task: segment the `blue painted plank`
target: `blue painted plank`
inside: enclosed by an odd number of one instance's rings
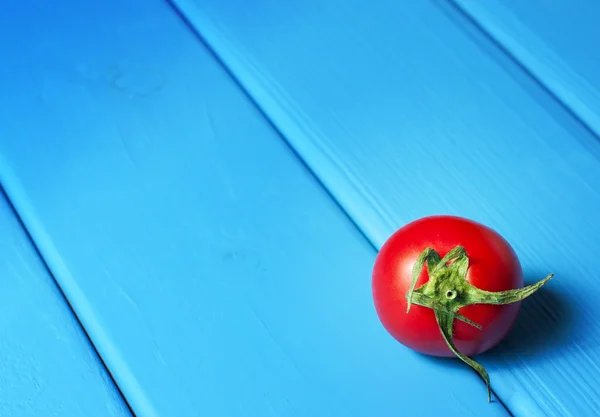
[[[600,35],[600,3],[593,0],[527,0],[450,0],[461,10],[473,19],[492,37],[554,94],[559,99],[598,135],[600,135]]]
[[[600,268],[597,237],[600,233],[600,154],[597,139],[456,9],[443,2],[349,1],[256,1],[249,7],[234,1],[204,2],[173,0],[179,8],[375,245],[379,247],[396,228],[421,216],[440,213],[458,214],[478,220],[496,229],[512,243],[521,260],[529,283],[555,271],[556,279],[540,293],[527,301],[514,331],[503,346],[480,359],[490,371],[493,387],[514,415],[593,415],[600,407],[600,393],[595,382],[600,376],[600,329],[595,319],[600,313],[600,285],[593,278]]]
[[[2,46],[8,66],[3,68],[1,106],[8,110],[0,115],[0,178],[48,263],[137,416],[395,416],[399,414],[429,416],[508,415],[499,402],[487,404],[485,388],[474,374],[457,363],[430,359],[404,348],[389,336],[378,321],[371,300],[370,276],[375,251],[178,15],[165,2],[135,0],[86,3],[76,1],[48,4],[22,1],[6,20],[17,21],[19,11],[38,24],[38,34],[12,27],[18,45]],[[430,402],[430,390],[440,391],[438,400]],[[39,17],[51,11],[52,21]],[[424,410],[416,409],[419,402],[428,404]]]
[[[0,415],[14,417],[39,416],[57,416],[121,417],[132,416],[90,343],[33,246],[0,188],[0,337],[2,341],[0,345]]]

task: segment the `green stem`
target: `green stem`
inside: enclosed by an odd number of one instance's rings
[[[480,325],[457,313],[461,308],[469,305],[480,304],[505,305],[521,301],[535,292],[553,277],[553,273],[535,284],[522,288],[499,292],[484,291],[474,286],[467,281],[466,276],[469,265],[469,258],[463,246],[457,246],[441,258],[436,251],[430,248],[425,249],[418,257],[412,271],[412,283],[406,295],[407,303],[407,315],[410,311],[411,303],[433,309],[441,333],[448,346],[453,353],[477,372],[486,383],[488,394],[488,401],[491,401],[491,392],[489,376],[484,367],[461,353],[453,343],[453,324],[455,319],[460,320],[481,330]],[[419,277],[425,264],[428,269],[429,280],[419,288],[415,288]]]

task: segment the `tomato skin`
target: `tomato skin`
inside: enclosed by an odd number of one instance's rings
[[[473,285],[485,291],[503,291],[520,288],[524,285],[521,265],[513,249],[505,239],[492,229],[474,221],[456,216],[439,215],[421,218],[398,229],[385,243],[377,255],[372,273],[372,294],[377,313],[384,327],[396,340],[415,351],[434,356],[455,357],[443,339],[432,309],[413,304],[408,315],[406,295],[411,285],[413,267],[419,255],[428,247],[437,251],[441,257],[458,245],[465,247],[469,260],[469,267],[466,278]],[[454,321],[454,342],[459,351],[469,357],[485,352],[498,344],[510,331],[519,313],[521,301],[507,305],[473,305],[461,308],[458,312],[482,326],[481,330],[459,320]],[[428,281],[427,268],[424,268],[417,282],[417,288]]]

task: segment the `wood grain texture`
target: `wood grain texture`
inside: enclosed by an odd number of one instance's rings
[[[0,415],[14,417],[51,417],[74,416],[105,417],[130,417],[130,412],[69,307],[43,263],[0,188]]]
[[[456,214],[478,220],[496,229],[510,241],[522,261],[528,284],[554,271],[556,280],[525,304],[514,331],[501,347],[479,359],[489,369],[495,390],[515,416],[568,416],[593,415],[600,407],[597,380],[600,375],[600,327],[595,319],[600,313],[600,286],[595,278],[600,270],[597,236],[600,232],[600,156],[597,139],[491,40],[447,2],[341,1],[258,1],[247,7],[235,1],[209,2],[174,0],[173,4],[185,15],[291,144],[377,247],[398,227],[421,216],[440,213]]]
[[[582,0],[533,0],[529,1],[511,0],[450,0],[461,10],[472,19],[560,100],[598,136],[600,132],[600,49],[598,45],[600,41],[600,3],[596,1]]]
[[[386,333],[376,316],[371,298],[370,273],[376,252],[198,39],[166,3],[160,1],[46,2],[20,2],[16,10],[44,27],[35,34],[16,28],[18,45],[2,54],[10,58],[2,69],[0,105],[8,110],[0,115],[0,179],[56,277],[138,417],[170,416],[382,416],[412,415],[427,416],[507,416],[500,403],[487,404],[485,388],[470,371],[459,365],[424,357],[402,348]],[[2,18],[11,22],[22,16],[15,12]],[[438,400],[430,401],[430,388],[440,392]],[[52,21],[41,18],[51,11]]]

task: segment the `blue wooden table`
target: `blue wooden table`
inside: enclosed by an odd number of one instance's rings
[[[566,1],[432,0],[413,2],[386,0],[269,0],[243,1],[153,0],[60,1],[24,0],[0,4],[0,334],[0,416],[216,416],[600,416],[600,283],[600,142],[599,7],[589,0]],[[554,271],[555,279],[525,303],[514,329],[499,347],[477,358],[489,370],[495,397],[487,404],[483,381],[458,361],[424,357],[395,342],[378,321],[371,298],[371,269],[378,249],[394,230],[415,218],[438,213],[458,214],[490,225],[509,240],[521,260],[528,284]]]

